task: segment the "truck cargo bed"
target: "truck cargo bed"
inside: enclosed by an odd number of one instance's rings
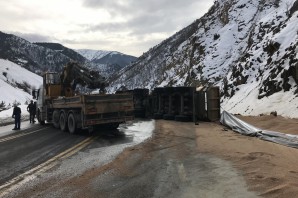
[[[52,101],[52,108],[57,109],[71,109],[69,110],[77,109],[81,113],[83,125],[85,126],[102,124],[109,123],[119,123],[134,119],[133,118],[133,102],[131,94],[107,94],[103,95],[81,95],[70,97],[57,98]]]

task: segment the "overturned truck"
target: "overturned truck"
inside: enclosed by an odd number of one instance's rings
[[[160,119],[182,121],[192,121],[197,122],[198,120],[211,121],[215,121],[219,120],[220,116],[220,95],[218,87],[204,87],[200,88],[192,87],[158,87],[153,90],[150,95],[148,89],[137,89],[126,91],[124,92],[133,94],[134,106],[134,113],[135,117],[150,117],[156,119]]]

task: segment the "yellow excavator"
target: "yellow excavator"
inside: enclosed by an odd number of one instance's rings
[[[90,70],[82,66],[75,62],[70,62],[65,65],[63,70],[61,74],[54,72],[47,72],[43,78],[47,96],[50,97],[66,96],[67,97],[74,96],[77,84],[84,86],[86,86],[91,89],[99,89],[99,93],[104,93],[106,85],[105,78],[101,76],[98,72]]]

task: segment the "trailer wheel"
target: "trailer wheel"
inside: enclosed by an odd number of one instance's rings
[[[175,116],[170,114],[165,114],[164,116],[163,114],[163,119],[166,120],[174,120],[175,118]]]
[[[59,111],[58,110],[54,110],[53,115],[53,126],[58,129],[60,127],[59,116]]]
[[[73,113],[70,113],[68,116],[68,123],[67,121],[69,132],[72,134],[76,133],[77,128],[75,118]]]
[[[104,125],[104,127],[110,130],[114,130],[118,128],[120,124],[121,123],[112,123]]]
[[[191,120],[191,118],[187,116],[182,115],[179,115],[175,116],[175,118],[176,121],[185,122],[190,122]]]
[[[43,120],[41,120],[41,114],[39,109],[38,108],[37,115],[37,119],[40,124],[43,125],[45,124],[45,121]]]
[[[61,112],[59,120],[60,129],[63,131],[67,131],[67,120],[65,112]]]
[[[153,119],[162,119],[163,117],[163,115],[159,113],[155,113],[153,117],[155,118]]]

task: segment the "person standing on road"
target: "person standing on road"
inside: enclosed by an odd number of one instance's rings
[[[33,118],[33,123],[35,123],[36,109],[37,103],[35,102],[34,101],[32,114]]]
[[[27,111],[29,112],[30,122],[30,123],[34,123],[35,121],[34,120],[34,116],[36,115],[33,114],[35,110],[34,111],[34,106],[33,101],[32,99],[30,103],[27,107]]]
[[[12,116],[15,120],[15,128],[14,126],[13,130],[20,130],[20,125],[21,115],[21,111],[20,107],[18,107],[15,103]]]

